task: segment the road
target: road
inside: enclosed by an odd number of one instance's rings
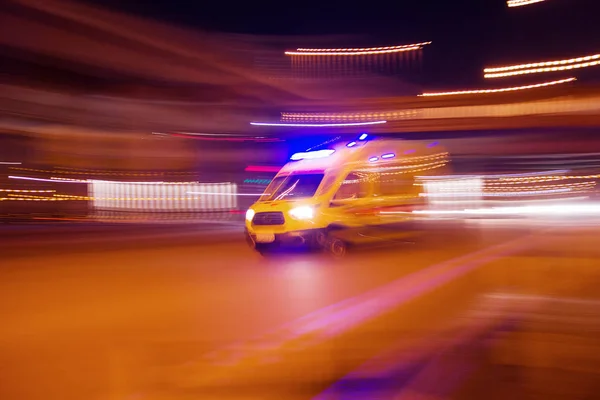
[[[552,399],[597,392],[600,370],[600,335],[581,335],[599,328],[600,251],[597,225],[524,223],[502,224],[484,221],[453,230],[443,227],[416,239],[390,243],[376,248],[358,249],[340,261],[324,254],[283,254],[264,259],[247,248],[238,225],[165,225],[87,224],[2,227],[0,231],[1,278],[0,399],[79,399],[318,398],[385,398],[426,393],[437,398],[501,398],[503,393],[520,393]],[[560,377],[549,379],[549,372],[561,370]],[[543,391],[551,380],[554,389]],[[499,389],[490,393],[490,383]]]

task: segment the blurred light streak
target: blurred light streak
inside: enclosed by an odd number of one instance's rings
[[[516,91],[545,87],[566,83],[571,82],[576,80],[575,76],[568,78],[559,80],[536,84],[514,87],[503,88],[497,89],[487,89],[469,90],[461,91],[443,92],[425,93],[418,95],[422,97],[445,96],[456,95],[479,94],[483,94],[498,93]]]
[[[19,162],[10,162],[0,161],[0,165],[20,165],[23,163]]]
[[[499,67],[493,67],[485,68],[484,72],[488,73],[499,72],[514,71],[512,70],[527,69],[544,67],[553,66],[558,66],[567,64],[580,63],[600,59],[600,53],[595,55],[575,58],[562,60],[541,62]]]
[[[57,177],[51,177],[50,180],[50,182],[54,182],[71,183],[88,183],[91,181],[88,179],[77,179]]]
[[[446,161],[437,161],[439,162],[417,165],[412,165],[401,167],[383,167],[375,169],[371,167],[370,168],[362,169],[357,170],[357,172],[372,173],[376,173],[379,175],[394,175],[409,174],[417,172],[429,171],[435,169],[443,167],[449,162]],[[376,162],[380,159],[377,157],[372,157],[368,159],[371,162]],[[381,172],[386,170],[396,170],[393,172]]]
[[[284,127],[334,127],[357,126],[362,126],[371,125],[384,124],[388,121],[366,121],[368,122],[344,123],[335,123],[315,124],[281,123],[270,123],[256,122],[252,122],[249,124],[256,126],[261,126]]]
[[[410,163],[420,161],[429,161],[443,159],[447,158],[450,154],[447,152],[442,152],[440,153],[439,153],[423,156],[404,157],[396,161],[396,163],[404,164],[405,163]],[[393,169],[397,168],[401,167],[388,167]],[[401,168],[406,168],[407,167],[403,167]]]
[[[34,190],[14,189],[0,189],[0,192],[22,193],[52,193],[57,192],[54,190]]]
[[[480,175],[454,175],[450,176],[446,175],[440,176],[428,176],[418,177],[419,179],[428,180],[458,180],[462,179],[487,178],[499,179],[506,178],[524,178],[540,176],[541,175],[566,173],[570,170],[555,170],[553,171],[536,172],[520,173],[516,174]]]
[[[399,49],[384,50],[372,51],[344,52],[313,52],[291,51],[286,51],[285,53],[286,55],[301,56],[352,56],[369,55],[386,54],[403,52],[419,50],[423,47],[417,46],[413,47],[410,47]]]
[[[224,192],[198,192],[190,191],[192,192],[187,192],[187,194],[206,195],[225,195],[232,196],[230,195],[239,196],[258,196],[267,195],[270,193],[233,193],[235,194]]]
[[[379,120],[400,119],[413,117],[417,117],[418,110],[403,110],[401,111],[388,111],[366,112],[344,113],[295,113],[285,112],[280,115],[282,115],[281,120],[285,122],[323,121],[335,121],[344,120],[363,121],[367,119]]]
[[[557,175],[549,176],[543,176],[527,178],[526,177],[520,178],[500,178],[501,182],[498,184],[514,184],[514,182],[521,183],[531,183],[550,182],[564,180],[590,179],[600,179],[600,174],[596,175],[566,176],[555,176]]]
[[[58,198],[54,197],[40,196],[20,194],[8,194],[9,197],[2,198],[1,200],[24,201],[64,201],[71,200],[73,199],[65,198]]]
[[[433,43],[430,41],[428,42],[424,42],[404,45],[390,46],[383,47],[361,48],[324,48],[318,49],[320,48],[298,48],[297,51],[318,52],[342,52],[371,51],[386,50],[399,49],[418,46],[422,46],[427,45]]]
[[[117,181],[101,180],[91,179],[84,182],[92,183],[97,182],[106,183],[125,184],[148,185],[156,185],[154,184],[163,185],[180,185],[197,184],[197,181],[183,182],[171,182],[157,181],[159,182],[153,181]]]
[[[279,166],[247,166],[245,169],[246,172],[263,172],[276,173],[280,171],[281,167]]]
[[[118,172],[103,170],[86,169],[80,170],[76,170],[72,168],[56,167],[57,170],[47,170],[30,168],[10,167],[13,170],[33,172],[38,172],[50,174],[59,174],[82,175],[88,175],[95,174],[99,175],[122,176],[164,176],[166,173],[158,172],[148,172],[146,173],[142,172],[138,173],[124,172]],[[180,175],[193,175],[193,172],[170,172],[167,174]],[[67,180],[71,178],[57,178]]]
[[[91,180],[88,186],[88,196],[93,202],[92,207],[97,210],[115,210],[153,212],[176,211],[227,211],[237,209],[237,185],[233,183],[167,182],[116,182],[96,180]],[[191,192],[208,194],[208,196],[187,196]]]
[[[546,61],[541,62],[498,67],[484,68],[484,78],[495,78],[546,72],[553,72],[570,70],[590,67],[595,66],[600,64],[600,54],[563,60]]]
[[[507,183],[485,183],[486,190],[496,191],[515,190],[542,190],[552,188],[571,188],[575,189],[588,188],[592,188],[596,186],[596,182],[583,182],[579,183],[561,184],[547,185],[525,186],[513,186],[507,187]],[[520,182],[514,182],[514,184],[518,184]]]
[[[68,195],[64,194],[54,194],[53,196],[58,198],[62,198],[78,200],[89,200],[91,199],[87,196]]]
[[[600,215],[600,204],[586,203],[588,204],[550,205],[537,205],[514,207],[494,207],[473,209],[455,210],[416,210],[412,212],[418,214],[453,214],[462,215],[466,214],[477,215],[538,215],[551,217],[557,215],[567,216],[586,215]]]
[[[331,48],[327,49],[309,48],[299,48],[294,51],[286,51],[285,54],[288,55],[313,56],[343,56],[368,55],[385,54],[419,50],[424,46],[431,44],[433,42],[429,41],[430,42],[424,42],[405,45],[380,47],[364,48]]]
[[[579,196],[573,197],[548,198],[524,199],[515,199],[505,200],[501,199],[497,200],[485,200],[485,204],[507,204],[511,205],[520,204],[532,204],[536,205],[542,203],[561,203],[568,202],[589,200],[591,196]],[[461,200],[437,200],[437,203],[442,204],[458,204],[462,205],[471,203],[472,204],[481,204],[484,202],[480,199],[474,200],[459,199]],[[393,211],[389,211],[391,213],[395,213]],[[380,213],[387,213],[387,211]]]
[[[49,179],[45,178],[41,178],[20,176],[8,176],[8,178],[13,179],[29,180],[36,181],[46,182],[69,183],[91,183],[96,182],[111,183],[128,184],[149,185],[153,185],[157,184],[164,185],[181,185],[194,184],[199,183],[195,181],[189,182],[162,182],[164,181],[156,182],[140,181],[136,182],[124,181],[115,181],[101,180],[89,179],[85,180],[81,179],[76,179],[64,178],[52,177]]]
[[[507,5],[512,8],[517,7],[529,5],[542,2],[546,0],[507,0]]]
[[[502,192],[520,190],[526,191],[529,190],[562,189],[590,189],[596,186],[596,182],[591,181],[574,183],[544,185],[526,186],[508,186],[518,184],[521,182],[517,182],[507,183],[509,182],[501,183],[484,183],[485,191]],[[466,182],[463,180],[458,181],[450,181],[451,184],[446,186],[440,186],[440,190],[448,192],[455,190],[456,184],[460,182]]]
[[[180,137],[193,138],[198,140],[219,141],[245,141],[268,142],[278,142],[283,140],[279,138],[257,137],[245,137],[233,135],[216,133],[203,133],[181,132],[166,133],[158,132],[152,132],[153,135],[168,136]]]
[[[505,197],[520,196],[543,195],[547,195],[561,193],[571,192],[575,189],[563,188],[559,188],[561,189],[556,189],[524,191],[514,192],[510,191],[502,192],[484,192],[480,194],[485,197],[488,196],[493,197],[497,196],[500,197],[507,196]],[[473,193],[467,192],[450,192],[446,193],[438,193],[424,194],[424,197],[433,197],[437,198],[441,197],[445,197],[449,198],[454,197],[469,197],[473,196]]]
[[[170,135],[174,137],[180,137],[191,138],[195,140],[214,141],[242,142],[246,142],[250,141],[257,142],[278,142],[283,140],[276,138],[244,138],[222,137],[224,138],[210,137],[198,136],[191,134],[175,133]]]
[[[70,199],[45,198],[0,198],[0,201],[65,201]]]
[[[28,177],[20,176],[8,176],[9,179],[14,179],[27,180],[45,182],[69,183],[88,183],[88,181],[86,180],[73,180],[69,179],[53,178],[49,179],[43,178]]]
[[[337,136],[323,142],[309,148],[305,151],[310,151],[314,150],[331,143],[336,142],[341,139],[341,136]]]
[[[12,170],[26,171],[31,172],[38,172],[52,174],[58,174],[81,175],[89,175],[94,173],[102,175],[119,176],[164,176],[164,173],[132,173],[116,172],[101,170],[87,170],[81,171],[67,170],[67,168],[60,168],[59,166],[60,171],[56,170],[44,170],[40,169],[28,168],[11,167]],[[67,180],[71,178],[58,178],[61,179]],[[181,174],[180,172],[175,174]],[[183,174],[189,174],[188,172]]]

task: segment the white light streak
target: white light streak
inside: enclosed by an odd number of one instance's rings
[[[339,127],[362,126],[384,124],[388,121],[370,121],[368,122],[344,123],[335,123],[313,124],[291,123],[278,123],[256,122],[252,122],[249,124],[256,126],[261,126],[284,127]]]
[[[27,180],[45,182],[69,183],[88,183],[88,181],[80,180],[67,180],[63,179],[55,178],[48,179],[44,178],[26,177],[22,176],[8,176],[9,179],[14,179]]]
[[[524,6],[542,2],[546,0],[507,0],[507,4],[509,8]]]
[[[236,193],[216,192],[187,192],[187,194],[206,195],[219,195],[224,196],[222,195],[229,196],[252,196],[256,197],[257,196],[268,195],[268,193]]]
[[[459,215],[463,214],[478,215],[538,215],[551,217],[557,215],[567,216],[584,215],[600,215],[600,204],[586,203],[588,204],[577,204],[549,205],[510,207],[495,207],[474,209],[454,210],[416,210],[412,213],[419,214],[429,214],[433,215],[437,214],[442,215],[456,214]]]

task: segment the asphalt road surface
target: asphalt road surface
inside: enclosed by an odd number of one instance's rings
[[[303,399],[448,398],[467,399],[538,398],[551,399],[596,398],[600,392],[600,252],[597,224],[482,221],[458,227],[439,226],[414,239],[387,241],[353,251],[341,260],[325,254],[280,254],[265,259],[251,251],[243,241],[241,227],[233,225],[138,225],[82,224],[10,226],[0,228],[0,314],[3,318],[0,338],[0,399],[88,400],[105,399]]]

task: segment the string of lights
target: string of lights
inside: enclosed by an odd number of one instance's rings
[[[418,114],[418,110],[414,109],[410,110],[392,111],[370,112],[340,113],[308,113],[286,112],[282,113],[281,120],[285,122],[292,122],[296,123],[308,121],[313,122],[336,121],[349,121],[353,122],[359,120],[389,120],[402,119],[416,117]]]
[[[600,54],[562,60],[556,60],[506,66],[485,68],[484,73],[484,78],[496,78],[548,72],[557,72],[585,68],[600,65]]]
[[[431,44],[430,40],[429,42],[424,42],[412,44],[395,46],[376,47],[366,48],[325,48],[321,49],[317,48],[299,48],[294,51],[286,51],[284,54],[294,56],[350,56],[367,55],[386,54],[419,50],[425,46]]]
[[[461,95],[476,94],[486,94],[508,92],[532,89],[551,86],[562,84],[575,81],[577,79],[574,77],[570,77],[570,78],[535,84],[520,86],[516,87],[512,87],[493,89],[489,89],[467,90],[462,91],[440,92],[424,93],[418,96],[426,97],[441,96]]]

